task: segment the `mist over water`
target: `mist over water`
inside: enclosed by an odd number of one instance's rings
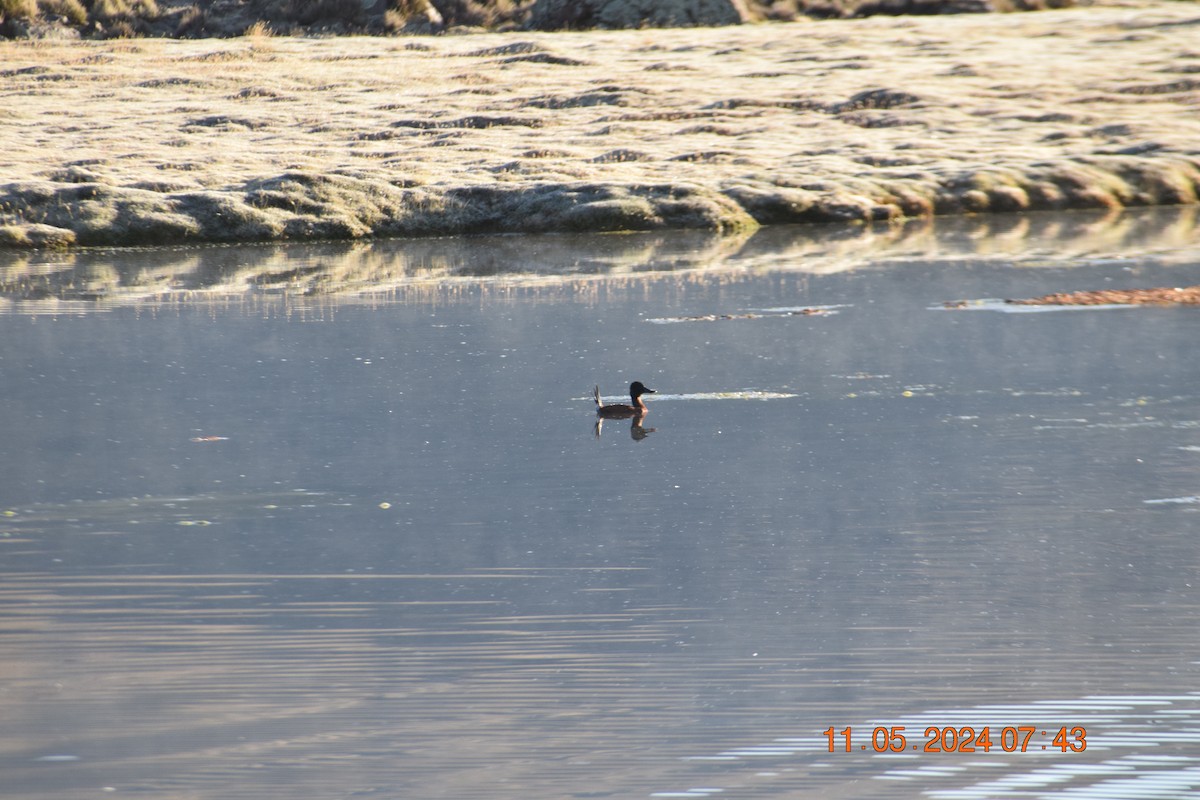
[[[762,249],[752,270],[678,269],[687,248],[675,243],[667,269],[653,261],[609,279],[516,280],[520,291],[502,291],[485,276],[449,292],[392,292],[389,296],[149,302],[122,297],[96,314],[25,298],[0,317],[0,766],[6,799],[119,796],[211,798],[438,797],[849,797],[1200,796],[1200,653],[1195,634],[1200,617],[1200,375],[1195,307],[1111,308],[1025,314],[941,307],[947,301],[1036,296],[1055,291],[1200,284],[1200,262],[1154,254],[1033,264],[1009,246],[1002,257],[870,259],[815,274]],[[925,745],[925,728],[1037,727],[1026,752],[875,753],[875,727],[904,726],[911,745]],[[639,435],[628,420],[607,420],[597,438],[591,386],[616,399],[633,379],[655,388]],[[613,237],[573,241],[575,263],[611,263]],[[319,248],[289,256],[336,274],[335,257]],[[1087,749],[1061,751],[1055,733],[1085,727]],[[546,254],[547,240],[508,238],[507,250]],[[261,249],[222,251],[250,274]],[[1028,249],[1053,253],[1049,234]]]

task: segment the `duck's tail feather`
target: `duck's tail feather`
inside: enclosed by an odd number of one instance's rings
[[[596,406],[599,410],[602,406],[600,391],[598,385],[594,386],[594,398]]]

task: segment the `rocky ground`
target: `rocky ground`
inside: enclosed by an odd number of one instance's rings
[[[1196,203],[1200,185],[1200,9],[1194,3],[1136,0],[1118,5],[1013,14],[865,18],[667,30],[477,34],[468,36],[0,41],[0,243],[16,246],[129,245],[535,231],[694,228],[734,231],[769,223],[824,221],[862,222],[941,214]]]
[[[405,34],[533,29],[548,30],[728,25],[747,22],[792,21],[806,16],[820,19],[891,14],[989,13],[1089,5],[1113,0],[0,0],[0,38],[52,39],[157,37],[196,38],[241,36],[249,31],[290,35]]]

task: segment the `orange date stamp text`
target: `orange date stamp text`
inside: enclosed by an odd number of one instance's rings
[[[856,737],[853,728],[849,726],[839,731],[832,726],[823,731],[828,741],[828,752],[872,751],[876,753],[917,751],[929,753],[987,753],[995,749],[1006,753],[1038,751],[1057,749],[1063,752],[1081,752],[1087,749],[1086,730],[1083,726],[1063,726],[1056,729],[1030,725],[1008,726],[994,729],[990,726],[981,727],[927,726],[918,742],[910,744],[904,725],[898,726],[875,726],[868,737],[863,733]]]

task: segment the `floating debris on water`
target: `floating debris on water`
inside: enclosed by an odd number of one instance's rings
[[[1115,305],[1153,305],[1200,304],[1200,285],[1189,287],[1084,291],[1069,293],[1055,293],[1032,299],[1006,300],[1007,304],[1024,305],[1073,305],[1092,306]]]
[[[886,379],[890,378],[891,376],[887,374],[874,374],[863,372],[859,372],[852,374],[838,375],[832,376],[835,377],[850,380],[863,380]]]
[[[753,319],[758,318],[762,315],[752,314],[711,314],[707,315],[700,315],[662,318],[653,318],[646,321],[657,324],[663,324],[685,322],[722,321],[740,319]]]
[[[201,443],[223,441],[227,441],[230,437],[218,436],[200,436],[198,437],[193,437],[189,440],[194,443]]]
[[[830,305],[832,306],[812,306],[762,309],[757,311],[734,314],[713,314],[670,317],[648,319],[647,321],[656,324],[667,324],[685,322],[705,322],[739,320],[774,318],[796,316],[824,316],[838,313],[838,309],[845,306]]]
[[[829,304],[823,305],[776,307],[757,309],[760,313],[768,315],[797,316],[815,316],[836,314],[840,309],[850,307],[850,304]]]
[[[784,399],[797,397],[797,394],[791,393],[747,389],[717,392],[707,392],[676,394],[656,394],[655,401],[670,400],[763,400]]]
[[[982,299],[946,301],[940,306],[945,309],[990,310],[1014,312],[1044,310],[1127,308],[1142,305],[1200,305],[1200,285],[1185,287],[1168,287],[1144,289],[1118,289],[1055,293],[1027,299]]]
[[[1200,504],[1200,495],[1144,500],[1144,504],[1160,505],[1177,504]]]
[[[1080,397],[1084,394],[1082,391],[1068,387],[1060,387],[1055,389],[1043,390],[1023,390],[1009,387],[1005,387],[1000,391],[1011,397],[1041,396],[1046,397]]]
[[[1056,311],[1101,310],[1114,309],[1128,309],[1136,307],[1130,304],[1076,305],[1057,305],[1045,304],[1039,305],[1027,304],[1001,299],[978,299],[972,300],[947,301],[931,310],[973,310],[996,311],[1006,313],[1036,313]]]

